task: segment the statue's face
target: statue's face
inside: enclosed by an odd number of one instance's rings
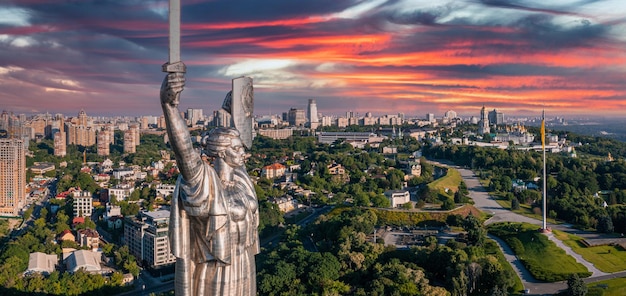
[[[243,166],[245,162],[245,150],[241,140],[239,138],[235,138],[231,140],[231,146],[226,148],[224,152],[224,156],[223,158],[226,163],[231,166],[236,167]]]

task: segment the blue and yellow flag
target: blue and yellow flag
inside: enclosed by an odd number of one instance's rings
[[[542,114],[541,117],[541,149],[546,149],[546,122],[545,115]]]

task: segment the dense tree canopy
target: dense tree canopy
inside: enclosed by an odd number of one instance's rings
[[[626,151],[626,144],[610,140],[576,136],[570,133],[567,137],[582,140],[589,144],[578,147],[576,151],[584,151],[591,154],[573,158],[568,155],[548,153],[546,164],[548,176],[547,182],[548,207],[552,212],[553,216],[584,228],[593,228],[603,232],[626,232],[626,224],[622,223],[625,219],[626,191],[626,162],[623,158],[615,161],[607,161],[608,147],[617,154]],[[512,180],[520,180],[532,183],[534,178],[543,174],[541,155],[536,152],[510,149],[506,150],[473,146],[440,145],[427,147],[423,153],[433,158],[445,158],[478,171],[481,177],[488,180],[490,190],[504,193],[512,191]],[[542,194],[536,190],[514,191],[514,196],[518,202],[537,206],[542,204]],[[542,184],[541,179],[536,184]],[[601,149],[592,147],[605,147]],[[513,200],[512,196],[507,199]]]

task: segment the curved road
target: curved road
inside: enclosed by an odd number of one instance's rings
[[[538,220],[515,213],[499,205],[495,200],[482,185],[474,172],[452,164],[434,161],[430,161],[431,163],[442,166],[451,167],[458,170],[467,186],[475,207],[494,216],[484,222],[486,225],[498,222],[523,222],[542,226],[542,221]],[[524,288],[530,290],[530,294],[554,294],[568,287],[565,282],[547,283],[536,280],[517,258],[514,253],[506,243],[494,236],[488,236],[496,241],[502,250],[505,256],[522,281]],[[600,271],[591,263],[587,261],[580,255],[576,253],[568,246],[551,234],[548,234],[548,238],[561,248],[578,262],[582,264],[592,273],[591,277],[584,279],[588,283],[605,279],[626,276],[626,271],[611,274]],[[550,225],[551,228],[566,232],[579,234],[582,231],[571,228],[567,225]]]

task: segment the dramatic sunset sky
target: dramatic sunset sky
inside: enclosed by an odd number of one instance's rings
[[[246,74],[254,79],[256,115],[279,114],[293,107],[306,109],[307,99],[315,98],[322,114],[343,114],[349,110],[360,113],[371,112],[375,115],[403,113],[408,116],[442,115],[449,108],[462,115],[477,115],[482,106],[503,111],[506,115],[539,115],[542,109],[554,116],[596,115],[626,117],[626,1],[552,0],[374,0],[354,1],[331,0],[182,0],[182,58],[188,67],[186,88],[182,95],[181,108],[203,108],[207,113],[219,108],[233,78]],[[29,114],[46,112],[76,115],[82,108],[90,115],[161,115],[158,93],[163,76],[161,65],[168,59],[168,0],[2,0],[0,4],[0,109]]]

